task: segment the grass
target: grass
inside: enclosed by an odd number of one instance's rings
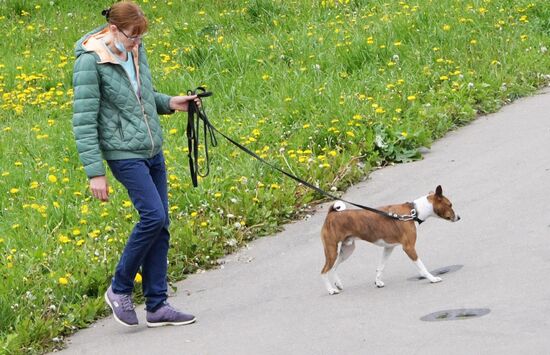
[[[341,190],[365,176],[376,166],[422,158],[418,150],[455,128],[518,98],[533,93],[548,82],[550,59],[547,48],[550,31],[550,8],[545,0],[397,1],[366,0],[326,1],[141,1],[150,21],[150,31],[145,42],[157,90],[176,95],[203,84],[216,95],[205,100],[206,109],[214,125],[270,161],[328,190]],[[123,188],[109,175],[113,191],[109,204],[92,199],[76,152],[71,127],[73,45],[80,36],[104,22],[96,2],[7,0],[0,2],[0,32],[2,36],[0,67],[0,340],[0,354],[39,353],[62,347],[64,337],[107,314],[102,297],[129,232],[137,217]],[[170,191],[172,230],[169,276],[171,284],[200,268],[216,266],[216,260],[252,239],[276,231],[281,224],[298,216],[311,203],[322,198],[255,161],[220,138],[220,145],[211,150],[212,172],[193,190],[187,168],[184,113],[163,118]]]

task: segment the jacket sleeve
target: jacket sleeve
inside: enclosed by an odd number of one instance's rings
[[[89,178],[97,176],[101,176],[105,175],[105,169],[99,143],[98,126],[98,117],[100,105],[100,81],[98,72],[96,66],[97,61],[94,55],[89,53],[84,53],[78,57],[75,63],[73,77],[74,96],[73,109],[73,130],[80,159],[83,164],[85,172]]]
[[[173,114],[175,111],[170,108],[169,104],[171,97],[171,96],[161,93],[154,91],[155,102],[157,109],[157,113],[160,114],[164,115],[169,114]]]

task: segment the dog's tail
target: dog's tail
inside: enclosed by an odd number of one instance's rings
[[[340,201],[336,201],[329,209],[329,213],[334,211],[338,212],[342,211],[346,209],[346,206],[344,202]]]

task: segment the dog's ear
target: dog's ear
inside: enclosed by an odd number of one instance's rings
[[[436,189],[435,194],[437,196],[442,196],[442,189],[441,185],[438,185]]]

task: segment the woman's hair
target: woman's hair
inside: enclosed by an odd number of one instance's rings
[[[132,35],[139,35],[147,32],[148,22],[143,12],[139,6],[130,1],[122,1],[116,3],[110,8],[102,11],[102,15],[106,17],[107,21],[111,24],[122,30],[127,29],[132,26],[134,26]]]

